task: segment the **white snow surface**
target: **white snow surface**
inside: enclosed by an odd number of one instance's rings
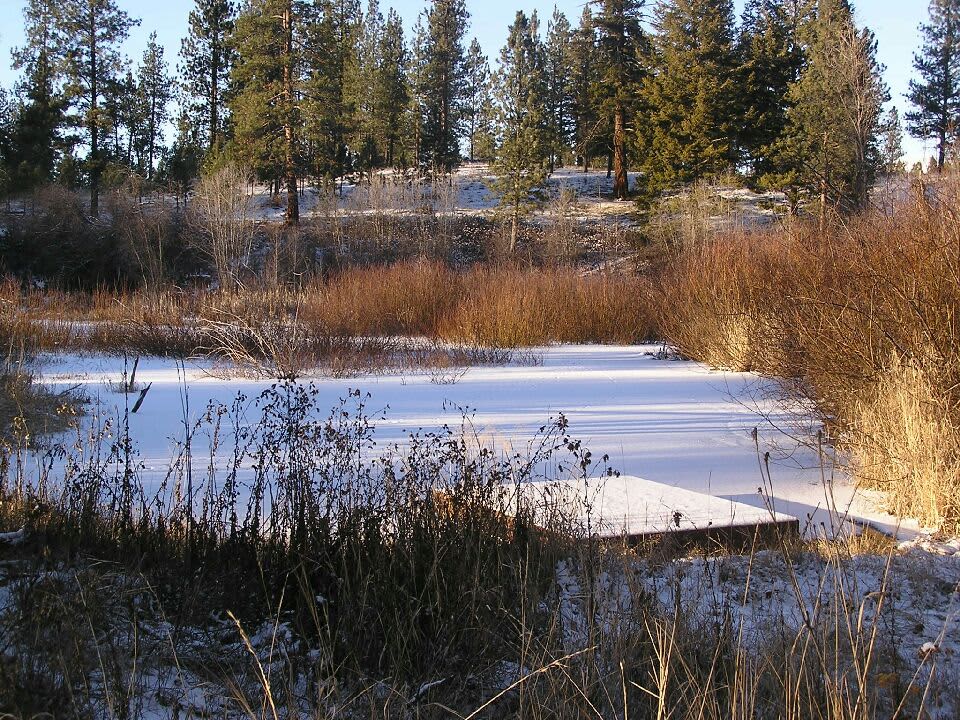
[[[713,527],[738,527],[796,520],[789,515],[750,505],[628,475],[597,477],[585,480],[541,481],[526,483],[520,488],[518,503],[530,512],[534,526],[550,527],[554,515],[561,514],[564,520],[603,538],[627,538],[679,531],[704,530]]]
[[[541,427],[562,412],[569,420],[569,433],[591,451],[596,462],[605,453],[613,470],[663,484],[766,509],[771,501],[776,511],[799,518],[802,531],[813,533],[836,524],[838,513],[868,521],[875,527],[905,539],[917,537],[918,527],[883,513],[875,496],[856,491],[844,474],[825,468],[811,437],[817,430],[802,406],[784,400],[775,385],[752,374],[714,371],[694,362],[659,358],[660,346],[585,346],[542,347],[542,364],[519,363],[469,368],[454,384],[437,384],[429,373],[368,375],[349,378],[309,377],[319,391],[318,408],[333,409],[351,388],[370,394],[371,416],[383,409],[386,418],[377,420],[376,439],[380,446],[405,440],[411,432],[461,426],[463,408],[469,408],[472,426],[481,441],[505,451],[522,453]],[[135,379],[140,387],[153,383],[138,414],[129,416],[130,432],[144,466],[142,477],[145,485],[162,480],[184,427],[202,415],[209,400],[229,406],[240,392],[249,404],[273,381],[215,375],[210,361],[187,361],[183,367],[171,359],[141,358]],[[44,359],[43,379],[57,389],[76,386],[91,398],[87,419],[120,416],[138,397],[116,391],[130,362],[116,357],[52,356]],[[196,447],[197,469],[204,473],[211,459]],[[764,455],[768,453],[772,488],[763,480]],[[225,464],[232,450],[224,440],[218,452]]]

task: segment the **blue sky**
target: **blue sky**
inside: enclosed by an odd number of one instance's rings
[[[868,25],[877,34],[879,58],[886,67],[886,80],[891,90],[892,100],[903,112],[907,105],[903,97],[910,77],[912,54],[920,44],[918,25],[926,18],[926,0],[859,0],[856,4],[859,23]],[[132,16],[141,19],[141,25],[133,30],[125,48],[128,55],[137,62],[150,32],[157,31],[159,42],[165,46],[167,59],[175,67],[181,37],[186,33],[188,15],[194,0],[117,0],[118,4]],[[582,0],[507,1],[503,0],[467,0],[472,22],[467,34],[477,37],[491,61],[497,56],[506,34],[506,29],[517,9],[537,10],[545,22],[556,4],[575,25],[583,7]],[[22,1],[18,0],[0,0],[0,8],[4,21],[0,28],[0,86],[10,89],[16,78],[10,67],[10,49],[22,43]],[[425,0],[380,0],[382,11],[392,4],[404,18],[408,30],[426,4]],[[910,163],[924,155],[925,148],[917,141],[908,140],[906,147]],[[743,8],[744,0],[735,0],[738,11]]]

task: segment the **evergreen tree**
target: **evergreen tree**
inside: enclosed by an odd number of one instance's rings
[[[368,171],[381,165],[381,157],[378,145],[378,120],[376,104],[376,86],[380,65],[380,51],[385,22],[379,8],[378,0],[368,0],[368,8],[357,30],[348,76],[346,93],[352,113],[350,146],[354,154],[354,168],[361,171]]]
[[[493,98],[493,86],[496,76],[491,74],[488,80],[487,90],[477,115],[476,126],[473,139],[473,149],[475,160],[486,162],[493,162],[496,156],[497,140],[497,112]]]
[[[199,176],[200,166],[207,148],[201,138],[200,127],[193,124],[188,112],[184,110],[180,113],[177,124],[177,133],[170,150],[159,169],[160,177],[175,188],[179,196],[186,197],[193,180]]]
[[[310,170],[317,176],[332,179],[340,178],[351,169],[348,140],[354,120],[355,110],[349,95],[349,85],[356,56],[353,49],[359,28],[361,13],[357,0],[315,0],[306,28],[305,39],[305,105],[304,110],[306,143],[308,147]]]
[[[146,150],[145,130],[148,112],[146,103],[131,70],[127,69],[123,77],[115,77],[108,84],[104,95],[103,108],[105,116],[109,119],[112,148],[110,155],[110,161],[145,174],[146,168],[145,160]]]
[[[431,168],[448,172],[459,162],[460,154],[459,148],[461,109],[464,87],[464,54],[463,41],[469,17],[464,0],[432,0],[430,7],[425,12],[425,30],[422,63],[419,73],[421,86],[418,90],[423,106],[423,116],[420,146],[420,160]]]
[[[465,81],[463,110],[468,144],[468,159],[473,162],[476,158],[478,134],[481,129],[484,109],[489,101],[489,92],[490,74],[488,61],[482,50],[478,41],[474,38],[469,46],[465,62]]]
[[[374,87],[374,129],[380,140],[382,157],[387,166],[393,166],[398,162],[397,151],[402,144],[405,132],[404,121],[409,101],[409,93],[406,72],[408,57],[401,17],[391,8],[388,13],[380,41]]]
[[[232,77],[237,88],[230,105],[234,123],[234,151],[238,159],[252,167],[263,180],[283,180],[286,197],[285,219],[288,224],[299,223],[298,177],[301,169],[300,158],[299,51],[294,38],[300,23],[299,6],[291,0],[252,0],[236,22],[234,41],[237,54]]]
[[[881,174],[888,176],[901,174],[905,171],[903,141],[903,130],[898,109],[894,106],[886,113],[881,124],[882,140],[880,147],[880,160],[879,167]]]
[[[0,87],[0,197],[6,196],[9,192],[11,187],[10,183],[11,177],[10,167],[11,141],[14,112],[5,89]]]
[[[598,10],[593,20],[598,32],[597,48],[598,74],[594,88],[599,114],[608,121],[611,140],[609,154],[614,178],[613,194],[616,199],[625,199],[628,193],[627,164],[627,138],[630,109],[635,100],[643,72],[639,61],[646,42],[641,32],[639,15],[643,0],[593,0]]]
[[[783,170],[767,182],[786,190],[797,202],[801,191],[819,195],[819,214],[821,226],[825,224],[829,207],[845,212],[860,210],[866,203],[869,189],[879,168],[878,134],[880,129],[882,108],[889,97],[876,56],[876,39],[871,31],[856,27],[851,6],[846,0],[819,0],[815,17],[805,27],[807,64],[799,80],[790,89],[787,131],[776,147],[776,160]]]
[[[737,161],[735,138],[737,126],[738,65],[733,41],[734,25],[732,0],[670,0],[658,6],[656,20],[660,33],[654,39],[654,70],[644,84],[644,108],[649,114],[647,131],[643,137],[646,147],[646,174],[652,189],[692,181],[732,169]]]
[[[183,92],[186,97],[193,124],[202,130],[201,138],[208,152],[217,152],[222,146],[226,138],[228,119],[226,111],[231,69],[235,57],[229,41],[234,28],[236,12],[235,4],[229,0],[195,0],[195,4],[189,15],[189,28],[187,37],[182,40],[180,72]]]
[[[958,130],[957,125],[960,114],[960,0],[931,0],[929,7],[929,22],[922,24],[920,29],[923,37],[923,44],[920,52],[914,55],[913,66],[918,76],[910,80],[907,98],[915,109],[905,115],[908,130],[915,137],[925,140],[934,139],[937,143],[937,170],[943,169],[948,146],[955,138]]]
[[[407,73],[411,91],[409,112],[410,118],[411,140],[411,153],[416,163],[420,163],[423,129],[423,120],[426,114],[427,99],[425,94],[427,90],[426,75],[425,70],[427,63],[427,31],[424,21],[424,15],[420,15],[413,28],[413,39],[411,55]]]
[[[67,72],[66,96],[75,111],[75,121],[85,132],[88,150],[86,168],[90,193],[90,210],[92,215],[98,215],[101,178],[105,164],[102,137],[107,119],[103,111],[103,101],[122,66],[119,48],[128,35],[130,28],[139,23],[117,7],[115,0],[65,0],[60,4],[56,17]]]
[[[574,146],[581,160],[584,172],[588,171],[591,157],[595,154],[600,128],[600,121],[593,92],[597,72],[596,35],[590,5],[584,7],[578,28],[573,32],[570,45],[570,61],[571,67],[570,88]]]
[[[163,140],[163,127],[169,118],[168,105],[172,98],[171,89],[171,79],[167,71],[167,65],[164,59],[164,49],[156,41],[156,33],[152,32],[149,38],[138,73],[138,91],[144,102],[146,113],[144,131],[146,150],[146,177],[152,179],[159,146]]]
[[[520,218],[541,200],[540,191],[546,180],[546,157],[548,153],[542,110],[544,101],[544,86],[541,66],[538,57],[536,26],[522,11],[518,11],[514,23],[510,26],[507,44],[502,48],[495,84],[496,89],[495,98],[500,136],[494,168],[497,179],[491,183],[492,189],[499,194],[499,205],[509,217],[511,230],[510,251],[515,251]]]
[[[13,51],[13,68],[22,71],[24,77],[17,90],[21,98],[9,128],[7,167],[10,185],[20,190],[27,190],[53,179],[59,155],[66,151],[70,141],[60,135],[64,125],[66,104],[59,87],[58,74],[62,58],[56,31],[57,12],[61,4],[52,0],[29,0],[24,10],[24,24],[25,44]]]
[[[787,96],[790,86],[798,80],[804,64],[804,55],[797,36],[799,24],[802,20],[796,0],[749,0],[744,11],[738,48],[741,64],[739,92],[741,100],[739,131],[737,136],[739,161],[746,165],[753,176],[757,178],[774,171],[771,161],[771,148],[782,137],[787,125]]]
[[[571,50],[572,29],[565,15],[555,8],[548,26],[545,44],[545,117],[549,155],[549,169],[551,173],[558,164],[562,164],[569,147],[573,130],[571,79],[573,75],[573,60]]]

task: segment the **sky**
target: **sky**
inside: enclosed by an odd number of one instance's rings
[[[903,113],[908,106],[904,97],[912,71],[912,57],[920,43],[919,24],[926,18],[927,0],[859,0],[855,3],[859,22],[871,28],[877,35],[879,60],[886,66],[885,78],[890,88],[892,101]],[[160,43],[166,48],[166,60],[175,67],[182,37],[186,34],[188,15],[194,0],[117,0],[118,5],[132,16],[141,20],[140,26],[133,29],[125,45],[125,52],[138,63],[149,34],[155,30]],[[472,19],[467,37],[476,37],[493,64],[505,39],[507,27],[517,10],[531,11],[536,9],[545,23],[556,4],[575,26],[583,8],[583,0],[466,0]],[[22,0],[0,0],[0,87],[9,89],[16,81],[16,73],[10,68],[10,50],[23,43]],[[382,12],[392,4],[404,19],[408,32],[427,0],[380,0]],[[905,142],[908,165],[924,157],[931,150],[919,142],[908,138]],[[746,0],[734,0],[739,15]]]

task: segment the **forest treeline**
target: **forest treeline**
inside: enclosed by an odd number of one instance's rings
[[[396,10],[382,11],[376,0],[280,0],[196,0],[175,66],[152,33],[140,59],[124,58],[120,47],[137,21],[111,0],[26,0],[24,41],[12,55],[21,80],[0,98],[0,182],[7,193],[22,192],[51,181],[90,189],[90,213],[97,214],[101,189],[135,178],[186,192],[195,178],[229,162],[243,165],[285,198],[287,222],[298,222],[299,195],[306,179],[334,185],[338,179],[384,168],[408,168],[427,174],[446,173],[466,159],[492,162],[501,204],[515,221],[537,201],[546,175],[560,165],[604,166],[612,176],[614,197],[648,199],[671,187],[732,172],[758,187],[784,191],[793,209],[806,199],[817,199],[820,213],[860,210],[877,175],[902,168],[902,123],[884,83],[873,32],[858,25],[848,0],[750,0],[738,20],[731,0],[591,0],[574,23],[557,9],[548,20],[517,11],[498,59],[490,61],[475,38],[468,41],[469,14],[464,0],[432,0],[408,34]],[[911,134],[938,142],[940,167],[946,160],[960,106],[960,0],[932,0],[909,99],[914,109],[905,117]],[[639,171],[631,187],[627,170]]]

